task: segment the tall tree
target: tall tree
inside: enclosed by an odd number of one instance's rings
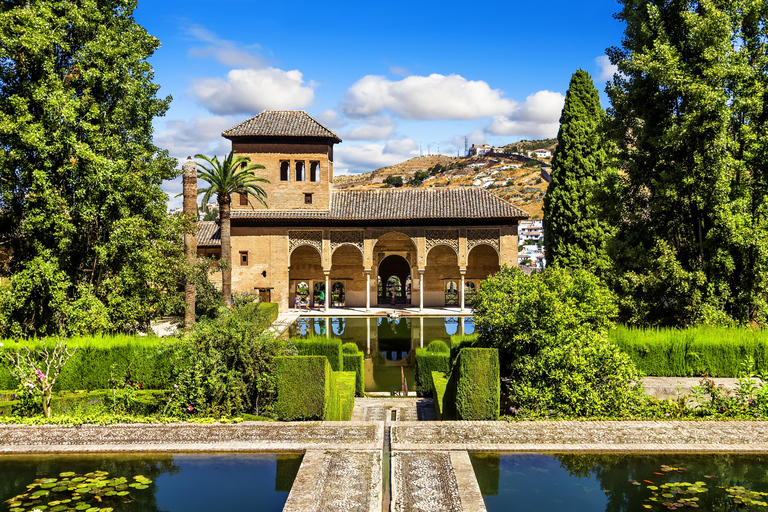
[[[246,195],[251,206],[254,199],[266,206],[266,192],[257,184],[261,182],[268,183],[268,180],[254,176],[251,171],[265,168],[259,164],[250,164],[250,158],[240,155],[235,155],[232,150],[221,163],[215,155],[212,159],[199,153],[195,157],[206,161],[210,165],[199,164],[203,171],[199,173],[199,178],[208,183],[208,187],[198,189],[198,194],[203,194],[201,205],[206,205],[212,196],[216,194],[219,207],[219,213],[221,237],[221,258],[224,263],[222,270],[222,292],[225,305],[231,305],[231,261],[230,210],[232,194],[237,193]]]
[[[608,90],[624,175],[622,223],[615,250],[619,273],[616,283],[623,300],[623,317],[639,323],[684,324],[693,322],[758,321],[766,312],[766,289],[768,274],[768,26],[768,4],[763,0],[621,0],[622,10],[616,17],[627,24],[622,47],[609,49],[609,56],[619,70]]]
[[[544,230],[547,264],[564,268],[584,268],[600,274],[609,266],[605,248],[608,229],[601,216],[598,198],[606,182],[607,162],[603,130],[604,113],[600,105],[599,96],[590,76],[586,71],[579,69],[572,75],[560,121],[560,127],[557,138],[558,144],[552,159],[552,179],[544,199]]]
[[[134,0],[108,0],[75,2],[67,0],[10,0],[0,3],[0,242],[11,254],[6,267],[12,287],[0,293],[0,330],[20,335],[137,328],[168,307],[166,301],[179,299],[176,290],[180,270],[182,221],[167,216],[166,196],[159,187],[162,181],[177,176],[175,161],[152,144],[152,119],[166,112],[171,98],[158,98],[152,68],[147,61],[160,43],[133,20]]]

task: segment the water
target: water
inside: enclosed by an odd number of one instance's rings
[[[415,348],[426,347],[431,341],[441,340],[449,344],[451,334],[474,334],[474,319],[470,317],[427,317],[405,316],[394,319],[383,317],[309,317],[299,318],[289,329],[289,337],[304,337],[311,335],[339,338],[343,343],[354,342],[365,355],[365,391],[370,392],[395,392],[401,390],[401,368],[403,369],[410,391],[414,389]]]
[[[625,512],[691,509],[713,512],[768,509],[768,474],[765,469],[768,462],[768,455],[678,455],[572,454],[554,455],[532,454],[477,454],[470,456],[488,512],[508,511],[512,502],[515,512],[566,510],[573,512]]]
[[[129,489],[130,494],[124,498],[103,496],[92,507],[112,507],[117,511],[135,512],[233,510],[258,510],[262,512],[280,512],[286,501],[303,456],[299,454],[227,454],[141,454],[3,455],[0,460],[0,511],[10,510],[6,500],[25,492],[27,485],[40,478],[59,478],[62,472],[81,474],[97,471],[109,472],[109,478],[126,477],[131,483],[135,475],[142,475],[153,481],[144,489]],[[72,491],[62,491],[42,498],[41,505],[72,497]],[[30,505],[24,511],[34,510],[35,506]],[[124,499],[132,499],[131,503],[123,503]],[[68,506],[72,506],[78,502],[70,502]]]

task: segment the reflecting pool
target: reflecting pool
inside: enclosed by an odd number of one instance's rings
[[[3,455],[0,459],[0,509],[18,512],[35,510],[56,511],[88,509],[82,505],[87,502],[94,508],[120,511],[141,512],[215,510],[254,510],[279,512],[283,508],[303,457],[301,454],[222,454],[141,454]],[[77,486],[84,486],[94,479],[102,479],[101,492],[92,482],[93,492],[78,492]],[[11,502],[7,500],[26,493],[31,495]],[[31,492],[26,487],[36,481],[37,485]],[[146,485],[131,485],[137,481]]]
[[[682,509],[699,509],[714,512],[742,510],[765,510],[768,505],[768,455],[689,455],[563,454],[559,455],[476,453],[470,456],[488,512],[508,511],[512,502],[516,511],[567,510],[577,512],[632,512],[650,510],[659,512]]]
[[[473,334],[475,330],[473,317],[431,317],[403,316],[396,318],[355,316],[357,317],[301,317],[289,329],[289,337],[305,337],[309,335],[333,337],[341,339],[343,343],[354,342],[365,355],[365,391],[370,392],[393,392],[401,390],[401,368],[403,369],[410,390],[414,389],[415,348],[426,347],[431,341],[442,340],[449,344],[452,334]]]

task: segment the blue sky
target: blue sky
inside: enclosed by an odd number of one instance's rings
[[[556,135],[560,111],[571,74],[580,67],[591,73],[605,106],[604,83],[614,72],[605,60],[605,48],[620,44],[623,26],[612,17],[619,7],[615,0],[463,3],[445,2],[301,2],[140,0],[134,18],[163,44],[150,59],[161,94],[174,96],[166,117],[155,120],[155,143],[180,159],[199,153],[225,155],[232,147],[219,133],[266,109],[303,109],[341,136],[344,142],[335,148],[335,174],[360,173],[396,163],[428,151],[454,156],[463,149],[465,135],[471,144],[486,142],[495,145]],[[164,189],[172,196],[180,191],[180,181],[166,183]],[[181,201],[172,197],[171,206]]]

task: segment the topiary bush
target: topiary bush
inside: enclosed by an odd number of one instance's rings
[[[329,420],[350,421],[354,407],[355,389],[355,383],[356,377],[354,372],[345,372],[334,372],[336,391],[339,402],[339,413],[337,417],[329,418]]]
[[[497,420],[499,416],[500,400],[500,378],[498,353],[497,349],[471,348],[464,348],[460,352],[447,384],[443,402],[443,415],[447,418],[462,420]]]
[[[429,396],[432,392],[432,372],[436,371],[446,373],[450,372],[450,358],[448,346],[442,341],[437,340],[432,342],[425,348],[419,348],[415,350],[415,385],[416,391],[419,396]]]
[[[283,421],[306,420],[321,420],[325,419],[327,404],[331,398],[332,390],[332,370],[325,356],[290,356],[288,357],[277,357],[274,361],[277,398],[274,409],[276,418]],[[338,409],[338,403],[332,409]]]
[[[347,352],[343,353],[343,372],[355,372],[355,395],[361,397],[365,395],[364,355],[363,352],[359,351],[354,343],[349,343],[344,346],[348,350],[348,345],[352,345],[356,351],[352,353]]]
[[[464,348],[484,348],[477,334],[473,334],[469,335],[451,335],[450,356],[450,366],[452,369],[460,351]]]
[[[433,401],[435,411],[438,420],[443,420],[447,419],[444,414],[444,399],[449,378],[444,373],[437,371],[431,373]]]
[[[292,341],[297,350],[299,355],[316,355],[325,356],[334,371],[343,371],[343,360],[342,355],[341,340],[336,338],[327,338],[319,337],[297,338],[293,339]]]

